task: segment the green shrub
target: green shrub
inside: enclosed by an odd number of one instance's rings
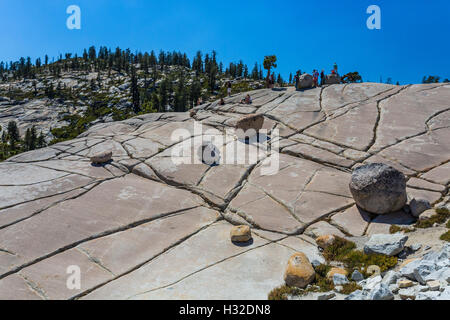
[[[432,227],[435,223],[439,224],[443,224],[450,217],[450,213],[448,209],[446,208],[439,208],[435,210],[436,214],[426,220],[419,220],[415,225],[415,227],[420,228],[428,228]]]
[[[447,231],[447,232],[441,235],[440,238],[441,240],[445,241],[450,242],[450,231]]]
[[[343,285],[343,290],[340,292],[347,295],[352,293],[353,292],[357,290],[361,290],[362,288],[361,286],[356,283],[356,282],[353,281]]]
[[[355,243],[352,242],[340,237],[336,236],[335,235],[335,240],[333,244],[329,246],[323,251],[323,255],[327,261],[341,261],[343,257],[344,257],[356,247]]]
[[[302,290],[294,287],[290,287],[286,285],[282,285],[282,286],[276,288],[271,291],[268,296],[268,300],[287,300],[287,296],[290,295],[298,295],[302,294]]]
[[[389,230],[390,233],[393,234],[400,232],[401,232],[407,233],[412,232],[416,230],[413,228],[412,229],[398,226],[399,225],[392,225]]]

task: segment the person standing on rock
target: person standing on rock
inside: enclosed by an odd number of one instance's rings
[[[336,61],[334,64],[333,70],[334,68],[334,73],[337,74],[338,74],[338,67]]]
[[[325,77],[324,70],[322,70],[320,75],[321,79],[320,86],[323,86],[325,81]]]
[[[294,77],[295,84],[295,88],[298,89],[299,78],[300,72],[301,71],[297,71],[296,75]]]
[[[231,81],[228,81],[227,86],[227,91],[229,98],[231,95],[232,84]]]
[[[318,87],[318,80],[319,74],[317,70],[315,68],[313,71],[313,77],[314,87]]]

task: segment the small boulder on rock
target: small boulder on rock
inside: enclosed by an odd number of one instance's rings
[[[406,185],[406,180],[404,175],[400,171],[382,163],[371,163],[360,166],[353,171],[349,187],[356,204],[361,208],[371,213],[378,214],[384,214],[397,211],[403,208],[407,202]]]
[[[248,242],[252,238],[251,234],[251,230],[249,226],[245,225],[241,225],[239,226],[233,226],[230,232],[230,237],[232,242]]]
[[[328,272],[326,276],[328,280],[333,280],[333,278],[335,274],[339,274],[344,276],[346,277],[348,273],[345,269],[337,267],[332,267]]]
[[[410,212],[414,217],[418,217],[424,212],[427,210],[431,209],[432,207],[429,201],[424,199],[412,199],[410,202],[409,206],[410,208]]]
[[[112,158],[112,151],[109,151],[105,150],[107,151],[103,151],[96,153],[92,154],[90,157],[90,161],[94,164],[101,164],[109,162]]]
[[[315,272],[305,253],[297,252],[292,255],[289,260],[285,273],[284,278],[286,285],[293,287],[304,288],[309,284],[315,279]]]
[[[323,235],[318,237],[317,237],[315,241],[320,248],[325,249],[332,245],[335,242],[336,238],[334,235]]]
[[[402,251],[409,236],[399,233],[395,234],[375,234],[370,237],[369,241],[365,244],[364,248],[364,252],[367,254],[375,253],[390,256],[394,256]]]

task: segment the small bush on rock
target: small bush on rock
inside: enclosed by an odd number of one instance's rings
[[[292,287],[290,287],[286,285],[282,285],[282,286],[276,288],[271,291],[268,296],[268,300],[287,300],[287,296],[290,295],[297,295],[302,294],[302,290],[298,288]]]
[[[361,286],[356,283],[357,282],[352,281],[352,282],[347,283],[343,285],[343,289],[342,289],[341,293],[344,294],[348,295],[357,290],[361,290],[362,288]]]
[[[450,231],[447,231],[447,232],[441,235],[440,238],[441,240],[445,241],[450,242]]]
[[[448,209],[446,208],[439,208],[435,210],[437,214],[433,215],[433,216],[426,220],[419,220],[415,225],[415,227],[420,228],[428,228],[432,227],[435,223],[439,224],[443,224],[450,217],[450,213]]]
[[[323,254],[324,258],[328,261],[341,261],[343,257],[344,257],[356,247],[355,243],[352,242],[340,237],[336,236],[335,238],[336,238],[333,244],[324,249]]]

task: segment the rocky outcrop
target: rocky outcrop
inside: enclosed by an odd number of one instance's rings
[[[393,224],[405,227],[416,222],[416,218],[403,210],[376,216],[357,206],[349,188],[352,170],[365,163],[382,162],[404,173],[407,181],[406,191],[410,199],[427,199],[434,208],[449,203],[448,195],[450,150],[448,146],[450,89],[448,85],[440,84],[401,86],[362,83],[330,86],[301,91],[290,89],[278,91],[266,89],[250,92],[254,103],[250,105],[238,104],[246,94],[226,97],[224,106],[215,101],[199,106],[193,118],[187,113],[153,113],[118,122],[97,124],[75,139],[17,155],[0,164],[0,299],[266,299],[269,291],[283,284],[283,274],[290,257],[297,252],[303,252],[314,267],[326,262],[314,239],[324,234],[359,239],[360,250],[372,234],[388,234]],[[267,141],[250,142],[237,139],[234,131],[236,123],[243,115],[256,113],[264,116],[263,128],[268,130]],[[203,145],[195,124],[201,124],[206,141],[210,141],[221,154],[218,163],[191,162]],[[439,236],[447,230],[444,222],[435,227],[408,233],[410,242],[415,234],[423,245],[416,257],[430,244],[435,252]],[[230,242],[230,229],[237,224],[251,226],[252,240],[243,244]],[[79,265],[82,275],[82,288],[74,290],[67,289],[67,267]],[[111,162],[100,165],[91,165],[90,154],[102,150],[112,150]],[[366,297],[387,276],[382,273],[363,285],[359,297]],[[445,285],[436,293],[419,292],[418,281],[410,279],[418,293],[432,298],[445,296]],[[340,298],[338,292],[321,296]]]
[[[407,201],[406,186],[406,180],[404,176],[400,171],[381,163],[370,163],[357,168],[353,171],[350,186],[350,190],[354,198],[357,205],[361,208],[369,212],[379,214],[384,214],[397,211],[403,208]]]
[[[340,84],[341,82],[341,77],[337,74],[330,74],[325,76],[325,81],[323,82],[327,85]]]

